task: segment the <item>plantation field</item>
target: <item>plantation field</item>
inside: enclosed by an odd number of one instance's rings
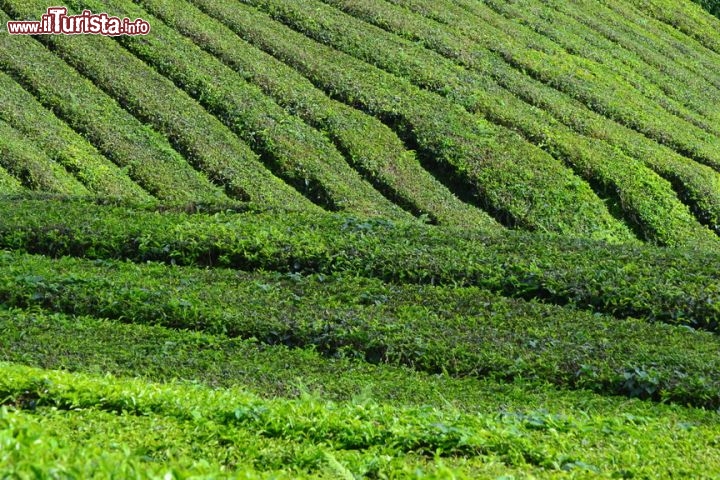
[[[714,2],[677,0],[67,0],[68,14],[95,13],[146,20],[152,28],[147,35],[12,35],[6,22],[39,20],[50,5],[38,0],[0,0],[0,478],[41,479],[132,478],[329,478],[351,479],[718,478],[720,474],[720,25]]]

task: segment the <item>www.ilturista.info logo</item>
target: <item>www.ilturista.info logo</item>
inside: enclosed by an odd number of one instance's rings
[[[89,10],[84,10],[81,15],[68,16],[66,7],[50,7],[42,17],[40,21],[7,21],[8,32],[13,35],[69,34],[90,34],[110,36],[127,35],[147,35],[150,31],[149,23],[139,18],[133,21],[127,18],[110,17],[107,13],[94,14]]]

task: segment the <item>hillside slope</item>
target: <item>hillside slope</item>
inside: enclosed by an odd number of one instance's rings
[[[39,20],[49,6],[39,0],[0,0],[0,478],[718,478],[720,474],[720,97],[720,21],[690,0],[68,0],[68,14],[90,11],[150,22],[148,35],[10,35],[6,22]]]
[[[211,181],[236,200],[309,209],[309,201],[325,209],[394,218],[425,215],[433,223],[480,228],[520,228],[624,242],[637,238],[662,245],[703,244],[716,246],[720,220],[720,162],[716,107],[720,93],[717,54],[679,30],[667,31],[667,25],[627,6],[582,2],[576,7],[563,2],[491,2],[357,1],[247,2],[151,0],[137,1],[70,3],[71,12],[87,8],[150,21],[154,34],[145,37],[41,36],[35,38],[4,35],[0,68],[31,94],[145,190],[162,201],[229,201],[209,186]],[[2,1],[2,20],[39,18],[47,7],[41,2]],[[38,145],[58,165],[93,191],[105,191],[51,145]],[[34,142],[42,143],[9,109],[0,118]],[[54,187],[19,177],[28,189],[52,191]],[[70,95],[88,102],[81,111],[64,101]],[[23,94],[19,91],[5,101],[18,101]]]

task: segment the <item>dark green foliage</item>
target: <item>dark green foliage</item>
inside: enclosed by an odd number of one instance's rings
[[[197,330],[234,337],[253,338],[264,344],[316,348],[320,353],[409,366],[424,372],[503,379],[534,378],[566,387],[593,389],[598,392],[669,400],[714,408],[720,407],[720,380],[716,356],[720,342],[714,335],[631,319],[621,320],[580,311],[503,298],[476,288],[386,285],[378,281],[340,277],[235,273],[217,269],[211,271],[65,259],[55,261],[33,256],[5,254],[0,259],[0,303],[15,307],[39,307],[79,315],[93,315],[144,324]],[[645,369],[654,370],[652,390]]]
[[[702,6],[706,10],[715,16],[720,17],[720,2],[717,0],[691,0]]]

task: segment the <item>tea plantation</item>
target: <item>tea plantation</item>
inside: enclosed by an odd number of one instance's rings
[[[668,0],[67,0],[68,16],[88,11],[149,22],[148,35],[12,35],[7,21],[39,21],[51,5],[39,0],[0,0],[0,479],[368,478],[373,479],[720,478],[720,22],[717,1]]]

